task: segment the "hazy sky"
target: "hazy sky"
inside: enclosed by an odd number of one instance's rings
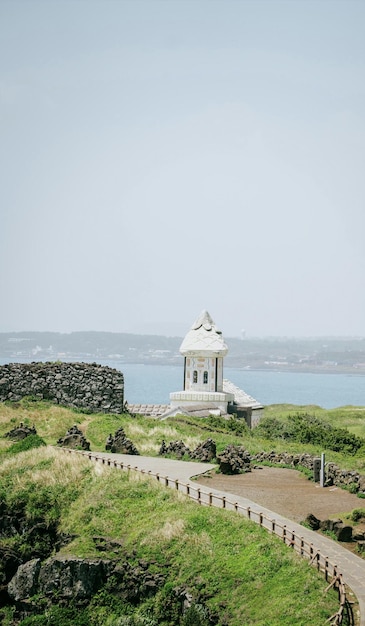
[[[239,336],[243,328],[248,336],[285,335],[365,335],[365,0],[340,0],[206,0],[0,0],[0,331],[41,330],[63,331],[92,330],[183,335],[203,309],[207,309],[226,337]]]

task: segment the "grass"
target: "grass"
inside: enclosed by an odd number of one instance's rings
[[[315,405],[302,406],[286,404],[272,405],[265,407],[264,416],[281,418],[285,418],[291,415],[299,412],[304,413],[308,413],[317,417],[328,420],[332,425],[338,428],[345,428],[357,436],[365,438],[365,407],[346,406],[332,409],[325,409]]]
[[[68,455],[57,449],[44,447],[3,458],[0,467],[0,483],[3,487],[2,498],[12,506],[26,498],[27,515],[42,510],[50,517],[55,507],[61,531],[74,536],[73,541],[61,549],[61,554],[82,557],[100,557],[94,539],[95,535],[117,540],[120,547],[119,557],[132,563],[142,559],[153,564],[153,568],[164,573],[165,583],[156,596],[137,611],[161,616],[157,624],[183,624],[179,621],[163,620],[169,605],[167,600],[173,589],[178,587],[190,589],[193,595],[201,597],[212,612],[218,616],[218,624],[269,626],[294,626],[321,625],[338,607],[338,595],[331,591],[324,594],[325,582],[317,572],[274,537],[253,523],[232,512],[198,506],[174,490],[167,489],[147,477],[124,473],[106,466],[91,463],[80,455]],[[91,606],[80,612],[77,623],[105,624],[105,606],[95,598]],[[115,599],[109,604],[108,623],[116,626],[124,609]],[[65,613],[53,621],[27,621],[23,624],[71,624],[75,616],[66,623]],[[103,557],[116,558],[116,552],[103,553]]]
[[[365,463],[364,454],[348,455],[284,440],[263,439],[234,421],[226,422],[219,419],[205,420],[179,416],[162,421],[140,416],[93,414],[86,414],[48,403],[24,399],[20,403],[0,403],[0,502],[11,510],[21,512],[31,521],[41,514],[48,524],[57,523],[60,531],[73,537],[72,541],[60,549],[63,555],[100,558],[95,537],[105,537],[116,541],[102,557],[125,559],[132,563],[142,559],[154,564],[150,566],[166,574],[165,584],[155,597],[134,608],[123,604],[105,588],[84,610],[74,613],[72,607],[62,610],[54,607],[34,620],[24,620],[23,626],[74,625],[138,626],[147,625],[205,626],[207,622],[197,616],[181,621],[174,613],[174,588],[189,588],[198,599],[202,598],[211,611],[217,615],[219,625],[293,626],[322,625],[338,607],[337,593],[324,593],[325,583],[313,568],[264,530],[234,513],[198,506],[176,491],[167,489],[147,478],[136,474],[128,475],[106,466],[91,463],[80,455],[70,455],[41,443],[54,445],[72,424],[77,424],[90,442],[92,451],[105,450],[106,437],[122,426],[141,454],[157,456],[161,443],[182,439],[191,450],[210,436],[216,442],[218,455],[229,443],[244,446],[252,454],[263,451],[319,454],[325,452],[327,462],[334,462],[344,469],[354,469],[364,474]],[[349,407],[334,410],[286,405],[265,407],[265,415],[284,420],[291,414],[301,412],[327,419],[336,427],[347,427],[358,436],[365,437],[365,408]],[[21,422],[37,427],[38,438],[32,444],[41,446],[26,450],[27,443],[15,444],[2,436]],[[31,552],[26,536],[10,540],[12,549],[17,548],[27,554]],[[7,608],[8,617],[4,616],[4,624],[12,625],[11,608]]]
[[[327,422],[336,428],[345,429],[359,437],[365,439],[365,407],[355,407],[349,406],[333,409],[323,409],[315,405],[305,406],[299,406],[287,404],[280,405],[271,405],[264,408],[264,417],[272,417],[284,422],[287,421],[288,417],[299,413],[311,415]],[[337,452],[313,445],[306,445],[279,439],[271,440],[255,438],[254,450],[249,450],[253,452],[262,450],[273,449],[278,452],[302,453],[307,452],[314,455],[319,456],[324,452],[326,456],[326,462],[331,462],[336,464],[343,469],[352,470],[365,474],[365,448],[360,449],[357,454],[351,455],[344,452]]]
[[[128,415],[86,414],[45,402],[35,402],[29,399],[24,399],[17,403],[0,403],[0,454],[12,444],[2,436],[21,421],[28,425],[35,425],[38,434],[46,443],[54,445],[66,432],[69,427],[76,424],[84,433],[94,451],[104,451],[107,436],[121,427],[136,446],[141,455],[157,456],[163,439],[167,442],[182,439],[191,450],[210,436],[216,443],[218,455],[229,444],[242,445],[252,454],[264,451],[286,452],[294,454],[306,452],[319,457],[323,451],[326,455],[326,462],[332,462],[344,469],[365,473],[365,454],[362,452],[352,456],[341,452],[336,452],[312,445],[305,445],[288,440],[259,438],[254,432],[244,428],[242,434],[237,434],[227,426],[222,426],[223,420],[204,420],[197,418],[179,416],[162,421],[141,416],[132,418]],[[315,406],[273,405],[265,407],[264,417],[273,417],[283,420],[296,413],[307,413],[328,420],[336,427],[347,428],[352,432],[357,431],[357,435],[365,438],[365,408],[345,407],[338,409],[325,410]]]

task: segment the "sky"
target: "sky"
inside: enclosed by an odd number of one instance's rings
[[[31,331],[102,331],[183,336],[205,308],[226,336],[365,336],[365,0],[0,0],[0,332]]]

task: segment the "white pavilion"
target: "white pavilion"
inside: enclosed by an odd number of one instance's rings
[[[180,347],[180,352],[184,358],[184,390],[170,393],[170,407],[161,418],[179,414],[187,414],[199,416],[235,414],[239,417],[244,418],[251,428],[257,425],[262,416],[263,406],[228,380],[223,378],[223,360],[229,350],[220,332],[208,312],[204,310],[189,330]]]

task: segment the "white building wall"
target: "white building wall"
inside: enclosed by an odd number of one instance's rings
[[[185,391],[190,391],[215,392],[215,360],[214,358],[199,356],[192,357],[186,357],[185,366]]]
[[[223,390],[223,358],[217,358],[217,391],[222,392]]]

